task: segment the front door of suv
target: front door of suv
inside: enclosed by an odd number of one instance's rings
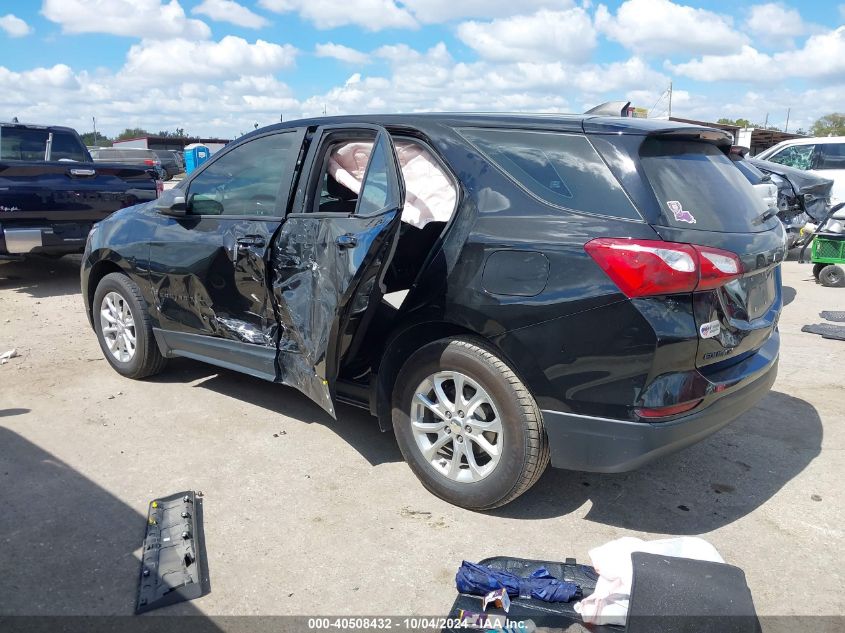
[[[297,388],[334,416],[334,382],[344,355],[364,331],[384,291],[383,276],[394,251],[404,200],[404,186],[391,138],[384,128],[370,125],[319,127],[314,134],[304,164],[309,167],[300,179],[292,209],[273,244],[273,293],[279,312],[280,326],[278,368],[280,382]],[[341,147],[347,159],[353,154],[351,173],[339,167],[333,152]]]
[[[156,230],[150,246],[150,275],[158,322],[158,338],[177,354],[231,367],[270,380],[276,377],[275,361],[277,334],[277,322],[269,290],[268,260],[270,244],[284,216],[296,163],[305,131],[292,129],[269,132],[223,150],[179,188],[185,197],[187,211],[184,217],[158,216]]]

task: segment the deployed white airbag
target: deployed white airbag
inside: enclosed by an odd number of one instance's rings
[[[399,140],[394,143],[406,189],[405,202],[402,214],[402,221],[421,229],[431,221],[448,222],[454,210],[457,197],[454,185],[430,152],[416,142]],[[359,195],[373,144],[369,142],[349,142],[337,145],[331,151],[328,168],[329,173],[339,183]]]

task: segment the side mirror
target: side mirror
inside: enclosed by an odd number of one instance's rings
[[[161,197],[156,207],[157,211],[163,215],[175,217],[182,217],[186,215],[187,211],[186,198],[182,195],[168,193]]]

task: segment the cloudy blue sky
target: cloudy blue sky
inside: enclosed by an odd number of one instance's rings
[[[791,107],[790,128],[807,127],[818,117],[845,107],[845,3],[822,1],[795,3],[688,0],[691,4],[661,0],[592,1],[588,0],[241,0],[0,0],[0,119],[71,125],[87,132],[95,115],[99,130],[112,134],[136,125],[153,131],[182,127],[195,134],[234,135],[277,120],[322,114],[432,110],[581,111],[607,99],[628,99],[658,116],[666,114],[663,92],[671,80],[674,85],[673,115],[694,118],[743,117],[782,126]]]

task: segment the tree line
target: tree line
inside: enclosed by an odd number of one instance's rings
[[[794,133],[807,135],[815,137],[834,136],[845,136],[845,114],[841,113],[832,113],[821,117],[815,121],[808,132],[800,128]],[[781,131],[780,127],[769,125],[764,126],[744,118],[733,119],[725,118],[720,118],[717,122],[722,124],[735,125],[741,127],[756,128]]]

